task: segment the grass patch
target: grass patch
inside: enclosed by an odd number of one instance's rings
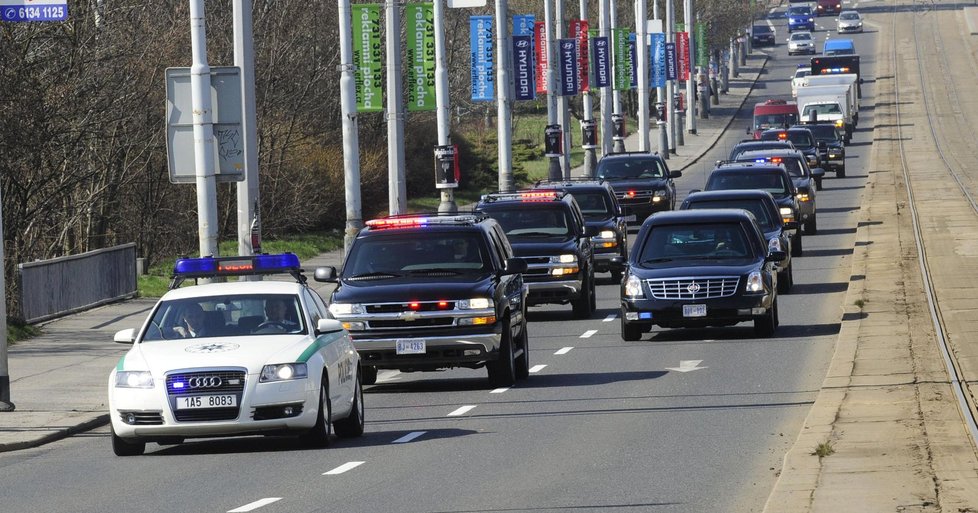
[[[7,341],[8,345],[13,345],[20,341],[26,340],[32,338],[41,334],[41,329],[32,325],[17,322],[9,317],[7,319]]]
[[[867,301],[862,299],[857,299],[853,304],[862,310],[864,308]]]
[[[409,198],[407,207],[409,213],[422,212],[437,212],[439,206],[441,201],[440,195],[415,198]],[[481,195],[490,191],[476,191],[461,189],[456,189],[454,195],[454,199],[460,210],[469,210],[468,206],[477,203]]]
[[[820,459],[828,456],[834,453],[835,451],[830,441],[819,443],[819,444],[811,454],[819,457]]]
[[[262,250],[267,253],[279,253],[290,252],[295,254],[302,260],[311,258],[319,254],[343,248],[343,232],[335,231],[327,233],[313,233],[300,235],[288,236],[278,239],[263,241]],[[151,267],[145,275],[138,277],[137,283],[138,296],[143,297],[159,297],[168,291],[174,262],[178,256],[173,256],[163,259],[160,263]],[[220,243],[219,250],[222,255],[236,255],[238,251],[238,241],[225,241]]]

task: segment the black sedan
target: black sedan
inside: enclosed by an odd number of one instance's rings
[[[622,338],[626,341],[638,340],[655,325],[666,328],[728,326],[747,321],[753,321],[756,336],[767,337],[773,335],[778,323],[776,264],[786,258],[785,252],[769,251],[767,242],[753,215],[743,209],[708,209],[659,213],[647,219],[640,230],[628,262],[627,273],[621,288],[621,306]]]
[[[597,164],[596,177],[609,183],[613,187],[617,200],[626,214],[635,216],[635,221],[640,223],[648,216],[655,212],[674,209],[676,201],[676,189],[673,179],[681,176],[681,171],[670,171],[664,160],[659,155],[646,152],[628,152],[605,155]]]

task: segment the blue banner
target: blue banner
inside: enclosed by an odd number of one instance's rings
[[[535,97],[535,91],[532,37],[528,35],[513,35],[513,54],[515,90],[515,100],[519,101],[524,100],[533,100]]]
[[[578,52],[579,44],[576,38],[558,39],[558,46],[559,82],[560,89],[558,94],[562,96],[573,96],[579,94],[579,81]]]
[[[665,34],[661,33],[649,33],[651,42],[650,61],[650,87],[665,87],[666,77]]]
[[[471,77],[472,101],[495,101],[494,80],[493,22],[493,16],[470,16]]]
[[[637,88],[638,80],[636,44],[636,34],[630,32],[628,46],[629,48],[630,62],[633,63],[630,70],[631,75],[630,80],[630,88],[633,89]]]
[[[675,43],[667,43],[665,45],[666,78],[666,80],[677,80],[677,75],[676,47]]]
[[[610,42],[608,37],[596,37],[592,39],[592,54],[591,66],[593,70],[594,86],[599,88],[612,85],[611,74],[611,65]]]
[[[532,38],[535,20],[535,16],[532,14],[525,15],[513,15],[513,36],[531,36]]]

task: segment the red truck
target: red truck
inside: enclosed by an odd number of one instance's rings
[[[796,103],[783,100],[776,100],[772,99],[764,102],[755,104],[753,114],[753,122],[747,129],[747,133],[752,135],[754,139],[760,139],[760,134],[765,130],[773,128],[786,128],[798,123],[798,112]]]

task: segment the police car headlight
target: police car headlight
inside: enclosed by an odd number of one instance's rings
[[[550,256],[550,263],[572,264],[577,263],[577,256],[573,254],[564,254],[556,256]]]
[[[474,298],[468,299],[459,300],[456,304],[457,308],[461,310],[486,309],[494,307],[494,301],[489,298]]]
[[[154,387],[154,381],[152,375],[149,371],[118,371],[116,377],[115,386],[121,388],[140,388],[149,389]]]
[[[782,217],[794,217],[794,215],[792,209],[788,207],[781,207],[780,209],[780,213]]]
[[[748,276],[746,284],[746,293],[756,293],[763,292],[764,290],[763,280],[760,271],[752,271]]]
[[[365,307],[361,304],[339,303],[333,303],[329,305],[329,312],[336,316],[359,314],[366,314]]]
[[[629,298],[634,299],[640,299],[645,297],[641,286],[641,280],[634,275],[629,274],[626,279],[624,287],[624,295]]]
[[[603,230],[599,232],[598,236],[599,238],[608,239],[615,239],[616,235],[614,231],[608,230]]]
[[[286,363],[284,364],[277,364],[265,365],[261,371],[260,382],[270,382],[303,379],[308,376],[307,363]]]
[[[653,192],[653,196],[651,201],[654,203],[658,203],[663,201],[665,200],[667,195],[665,191],[661,190],[657,190]]]
[[[775,237],[775,238],[770,239],[768,246],[769,252],[779,251],[783,251],[782,248],[781,242],[779,238]]]

